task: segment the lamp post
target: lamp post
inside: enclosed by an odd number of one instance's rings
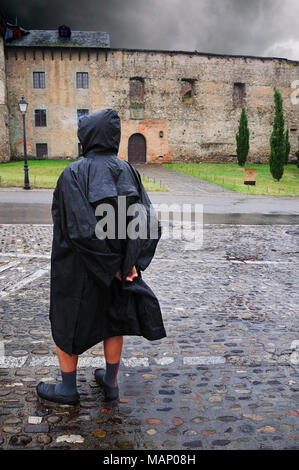
[[[24,152],[24,189],[30,189],[29,180],[28,168],[27,159],[26,137],[25,119],[25,116],[27,109],[28,104],[25,100],[23,96],[19,102],[18,101],[20,112],[22,113],[23,131]]]

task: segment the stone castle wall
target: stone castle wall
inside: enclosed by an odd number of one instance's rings
[[[22,154],[22,135],[21,118],[17,104],[23,93],[29,104],[26,119],[28,155],[35,155],[35,143],[47,143],[49,157],[69,157],[74,158],[78,156],[77,119],[77,109],[87,109],[91,112],[108,107],[116,108],[122,120],[122,135],[119,157],[128,159],[128,141],[132,133],[142,133],[146,139],[146,156],[148,162],[183,161],[236,161],[235,138],[242,105],[246,106],[250,130],[250,145],[249,162],[267,162],[269,154],[269,141],[274,116],[273,85],[277,86],[283,94],[285,119],[290,128],[291,155],[289,159],[294,159],[299,131],[299,104],[295,105],[296,97],[294,82],[299,90],[299,63],[282,59],[208,55],[183,52],[85,49],[80,51],[51,48],[6,47],[6,72],[10,121],[10,142],[12,155]],[[129,80],[135,77],[143,81],[142,103],[132,103]],[[47,109],[47,127],[34,127],[34,109]],[[33,71],[45,71],[46,89],[33,88]],[[76,88],[76,72],[89,72],[89,89]],[[234,83],[243,85],[243,101],[235,98]]]

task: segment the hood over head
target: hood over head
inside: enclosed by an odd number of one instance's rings
[[[91,154],[104,153],[108,154],[110,153],[117,154],[119,148],[121,131],[120,119],[116,110],[108,108],[89,115],[85,115],[79,118],[77,135],[82,146],[83,155]]]

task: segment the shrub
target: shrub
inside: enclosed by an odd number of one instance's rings
[[[269,162],[270,167],[270,171],[274,179],[278,181],[280,180],[283,174],[285,158],[285,143],[284,126],[283,105],[283,101],[281,93],[275,86],[274,89],[274,96],[275,114],[272,133],[270,139],[270,146],[271,148]]]
[[[236,141],[237,145],[236,150],[238,163],[241,167],[245,165],[249,150],[249,134],[248,121],[245,107],[243,105],[240,118],[239,125],[238,133],[236,135]]]

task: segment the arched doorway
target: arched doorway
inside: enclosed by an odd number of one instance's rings
[[[134,133],[136,134],[131,135],[129,139],[128,146],[128,161],[131,163],[145,163],[146,161],[146,141],[144,136],[143,135],[139,133]]]

